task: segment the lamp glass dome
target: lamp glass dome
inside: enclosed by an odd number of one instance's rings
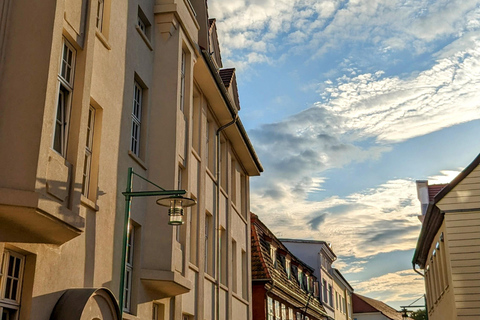
[[[184,224],[183,219],[184,212],[183,208],[192,206],[196,204],[196,202],[194,199],[188,198],[179,195],[171,196],[159,199],[156,202],[157,204],[162,206],[169,207],[168,213],[169,215],[169,225],[180,225]]]

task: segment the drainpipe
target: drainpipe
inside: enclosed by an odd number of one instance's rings
[[[221,173],[220,162],[220,133],[231,125],[235,124],[238,119],[238,114],[235,114],[234,118],[228,123],[224,125],[217,129],[216,134],[216,181],[217,179],[216,188],[216,256],[217,264],[216,262],[217,271],[216,284],[217,282],[216,291],[216,319],[219,320],[220,318],[220,308],[219,303],[220,283],[221,267],[220,252],[220,204],[220,192],[221,178],[220,171]],[[226,212],[226,218],[228,216]]]
[[[424,295],[424,299],[426,315],[427,319],[428,320],[428,313],[429,311],[427,303],[426,295]],[[412,263],[413,270],[418,274],[424,278],[425,278],[425,275],[423,274],[417,270],[416,269],[416,264],[414,263]]]

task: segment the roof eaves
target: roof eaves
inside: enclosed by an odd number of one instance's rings
[[[205,60],[216,83],[219,88],[223,98],[226,103],[233,118],[237,117],[238,113],[235,108],[233,103],[230,98],[227,90],[220,76],[210,55],[206,50],[202,49],[202,54]],[[247,134],[242,122],[240,118],[237,119],[236,125],[240,132],[244,141],[257,168],[259,173],[264,171],[263,167]]]
[[[455,187],[467,176],[480,164],[480,154],[478,154],[476,158],[454,179],[445,187],[438,193],[435,195],[434,199],[434,203],[436,203],[439,201]]]

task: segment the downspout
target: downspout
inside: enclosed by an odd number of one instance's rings
[[[228,123],[220,127],[216,132],[216,182],[216,246],[217,274],[216,280],[217,284],[216,289],[217,292],[216,297],[216,319],[219,320],[220,318],[220,309],[219,303],[220,283],[221,267],[220,250],[220,214],[220,192],[221,178],[220,171],[221,173],[220,162],[220,133],[227,128],[232,125],[236,123],[238,118],[238,114],[235,114],[234,118]],[[228,216],[226,213],[226,218]]]
[[[309,302],[313,294],[311,292],[308,298],[307,303],[305,307],[305,309],[303,313],[303,319],[305,319],[305,316],[307,312],[309,304]]]
[[[426,297],[426,293],[424,296],[425,309],[426,313],[425,312],[426,316],[427,320],[428,320],[428,313],[429,311]],[[413,261],[412,263],[413,271],[414,271],[418,274],[422,276],[424,279],[425,277],[426,276],[417,270],[416,269],[416,265]]]

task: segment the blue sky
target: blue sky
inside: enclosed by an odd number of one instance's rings
[[[418,218],[420,207],[416,193],[415,180],[428,179],[431,184],[449,181],[473,160],[480,149],[480,1],[450,0],[427,1],[423,0],[208,0],[210,17],[217,19],[222,58],[225,67],[236,67],[241,105],[240,115],[265,169],[262,176],[251,180],[251,208],[278,237],[329,240],[339,258],[335,264],[358,293],[384,301],[394,307],[411,303],[424,293],[423,279],[411,270],[411,261],[420,229]]]

